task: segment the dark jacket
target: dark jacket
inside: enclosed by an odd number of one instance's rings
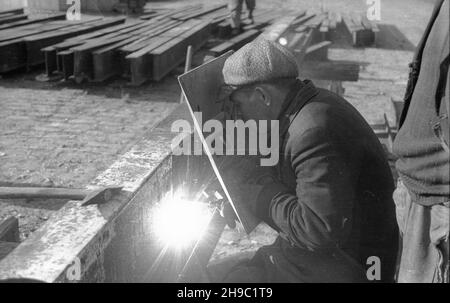
[[[277,241],[282,248],[286,257],[293,266],[309,251],[320,257],[315,261],[322,262],[337,251],[357,262],[363,269],[367,268],[367,259],[373,255],[381,258],[382,279],[392,280],[395,264],[398,233],[392,196],[394,189],[393,178],[381,144],[370,127],[356,109],[345,100],[332,92],[317,88],[309,81],[297,81],[285,103],[286,105],[280,118],[281,148],[280,162],[277,167],[279,181],[264,187],[258,198],[257,214],[278,231],[281,238]],[[330,268],[323,274],[331,276],[333,271],[338,275],[340,268]]]

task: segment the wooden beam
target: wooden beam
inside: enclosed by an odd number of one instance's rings
[[[299,12],[295,14],[291,14],[280,19],[270,26],[264,31],[262,35],[267,39],[273,41],[277,41],[294,23],[296,19],[300,16],[304,15],[304,12]]]
[[[56,20],[65,20],[66,18],[66,14],[64,13],[60,13],[50,16],[31,19],[23,20],[5,24],[1,25],[0,26],[0,30],[17,27],[44,22]]]
[[[144,47],[126,56],[125,59],[129,66],[124,68],[125,71],[129,71],[131,75],[131,84],[136,86],[141,84],[152,78],[153,68],[153,62],[151,52],[159,47],[163,47],[171,41],[180,37],[186,32],[199,28],[197,26],[209,24],[208,22],[190,20],[160,35],[154,39],[151,39],[149,43]],[[185,45],[183,52],[183,59],[184,57],[184,52],[188,45]],[[194,49],[197,47],[193,44]]]
[[[12,15],[14,16],[9,16],[2,18],[0,15],[0,25],[9,23],[23,20],[28,19],[28,15]]]
[[[205,22],[180,35],[174,39],[152,51],[151,50],[152,66],[152,75],[151,79],[157,81],[161,80],[165,76],[184,61],[186,48],[190,45],[193,47],[194,51],[197,50],[206,43],[211,34],[212,26],[210,22]]]
[[[24,8],[16,8],[18,9],[4,10],[0,11],[0,18],[2,15],[13,14],[24,14]]]
[[[194,12],[186,15],[180,18],[178,18],[179,20],[186,21],[190,19],[201,17],[209,14],[216,11],[227,7],[227,5],[225,4],[223,5],[216,5],[205,8],[197,12]]]
[[[72,50],[68,50],[60,52],[57,54],[58,62],[58,70],[62,71],[65,80],[68,80],[70,77],[74,75],[74,51]]]
[[[139,21],[134,23],[128,23],[105,28],[103,29],[97,30],[91,33],[76,36],[68,39],[63,42],[52,45],[41,50],[45,53],[46,67],[46,71],[49,76],[52,73],[57,70],[62,72],[62,60],[60,65],[61,69],[55,68],[55,63],[58,67],[57,61],[58,63],[57,56],[58,52],[65,51],[71,48],[84,44],[90,40],[96,38],[96,39],[103,38],[107,35],[111,35],[112,38],[121,34],[119,33],[126,33],[140,27],[146,23],[150,22]]]
[[[62,41],[66,39],[74,36],[91,32],[111,26],[119,24],[124,22],[126,18],[115,18],[113,19],[109,19],[90,22],[86,24],[69,28],[52,33],[45,33],[40,35],[36,35],[24,38],[26,44],[27,50],[27,67],[38,65],[45,62],[45,58],[44,54],[41,50],[46,47]]]
[[[93,79],[93,61],[92,52],[103,47],[108,46],[121,41],[126,40],[129,36],[125,35],[121,35],[111,39],[102,39],[95,41],[73,48],[74,54],[74,74],[76,82],[80,83],[85,80]]]
[[[210,51],[208,52],[217,57],[225,53],[230,50],[237,50],[246,44],[250,42],[260,35],[260,31],[255,29],[252,30],[249,30],[239,35],[234,37],[229,40],[222,43],[209,50]]]
[[[322,41],[322,42],[309,46],[306,50],[305,56],[305,60],[310,61],[324,61],[328,59],[328,52],[329,46],[333,43],[330,41]]]
[[[327,80],[350,81],[358,81],[359,77],[359,72],[360,68],[359,65],[352,62],[344,61],[304,61],[299,73],[302,78],[314,79]]]
[[[352,39],[353,46],[368,46],[372,45],[375,41],[375,34],[378,30],[377,26],[372,26],[372,23],[363,15],[359,15],[355,13],[351,13],[350,15],[343,15],[343,19],[345,27],[347,31],[350,35]]]
[[[182,22],[176,21],[170,21],[156,25],[150,30],[146,29],[145,31],[137,32],[133,32],[133,36],[131,38],[121,41],[109,46],[96,50],[92,53],[93,57],[94,71],[92,81],[97,82],[103,81],[115,75],[123,74],[127,68],[126,64],[122,64],[125,54],[120,49],[127,46],[132,49],[138,50],[148,45],[153,37],[158,36],[178,26]]]
[[[51,40],[52,35],[56,35],[70,31],[78,26],[83,26],[83,23],[93,22],[93,20],[88,21],[76,22],[58,21],[54,21],[43,24],[31,25],[24,26],[24,27],[8,29],[0,32],[0,73],[7,72],[27,66],[28,54],[34,59],[37,54],[44,63],[44,56],[40,53],[40,49],[31,52],[27,52],[27,45],[25,38],[29,41],[35,41],[32,39],[37,38],[36,42],[40,44],[39,39],[44,39],[48,38]]]
[[[91,192],[83,189],[62,188],[34,187],[28,188],[26,187],[0,187],[0,199],[59,199],[82,200]]]
[[[143,26],[139,26],[139,30],[133,29],[126,29],[126,34],[123,30],[119,36],[107,37],[103,37],[99,40],[92,40],[92,42],[73,48],[75,52],[74,63],[74,73],[75,79],[78,83],[84,80],[94,80],[94,69],[93,52],[100,49],[109,47],[113,45],[121,44],[121,42],[127,40],[132,36],[144,37],[148,36],[149,37],[166,31],[180,22],[167,20],[157,23],[153,21],[145,23]],[[190,23],[182,25],[186,29],[190,28]]]
[[[97,82],[104,81],[113,76],[121,74],[123,72],[121,64],[117,64],[120,62],[120,54],[117,50],[122,46],[126,45],[135,41],[143,38],[136,37],[132,37],[101,49],[97,50],[92,53],[93,59],[93,76],[92,81]]]
[[[19,222],[17,218],[13,217],[10,217],[0,222],[0,241],[8,242],[12,242],[16,243],[20,242],[19,229]]]

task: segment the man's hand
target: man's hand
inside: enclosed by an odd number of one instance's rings
[[[258,196],[263,188],[263,185],[243,184],[239,184],[233,183],[226,185],[229,193],[233,202],[238,209],[243,209],[255,216],[258,199],[257,201]],[[233,229],[236,227],[236,221],[238,221],[238,217],[229,201],[224,203],[222,208],[221,213],[230,228]]]
[[[261,167],[259,164],[259,157],[251,156],[233,156],[231,157],[223,157],[219,162],[219,168],[224,182],[233,202],[241,208],[245,207],[248,212],[255,214],[258,196],[264,185],[272,183],[276,179],[274,176],[273,168],[269,167]],[[230,228],[235,228],[238,218],[231,204],[227,201],[222,205],[221,214],[225,219]],[[219,182],[217,180],[209,187],[222,192]]]

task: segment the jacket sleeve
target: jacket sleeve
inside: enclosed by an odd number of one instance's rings
[[[341,241],[347,238],[352,221],[352,210],[355,200],[355,191],[352,183],[350,170],[342,154],[339,144],[346,144],[333,139],[331,134],[320,128],[313,128],[296,137],[290,138],[287,149],[290,154],[292,166],[296,176],[296,191],[291,193],[286,186],[278,182],[266,185],[258,197],[258,203],[255,210],[260,217],[283,234],[295,245],[311,249],[335,247]]]

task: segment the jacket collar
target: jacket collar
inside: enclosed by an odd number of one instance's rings
[[[289,127],[294,119],[306,103],[310,101],[314,97],[318,94],[318,92],[312,81],[308,80],[302,81],[298,79],[292,86],[287,96],[283,105],[281,113],[279,117],[280,125],[280,139],[282,138],[289,128]]]

